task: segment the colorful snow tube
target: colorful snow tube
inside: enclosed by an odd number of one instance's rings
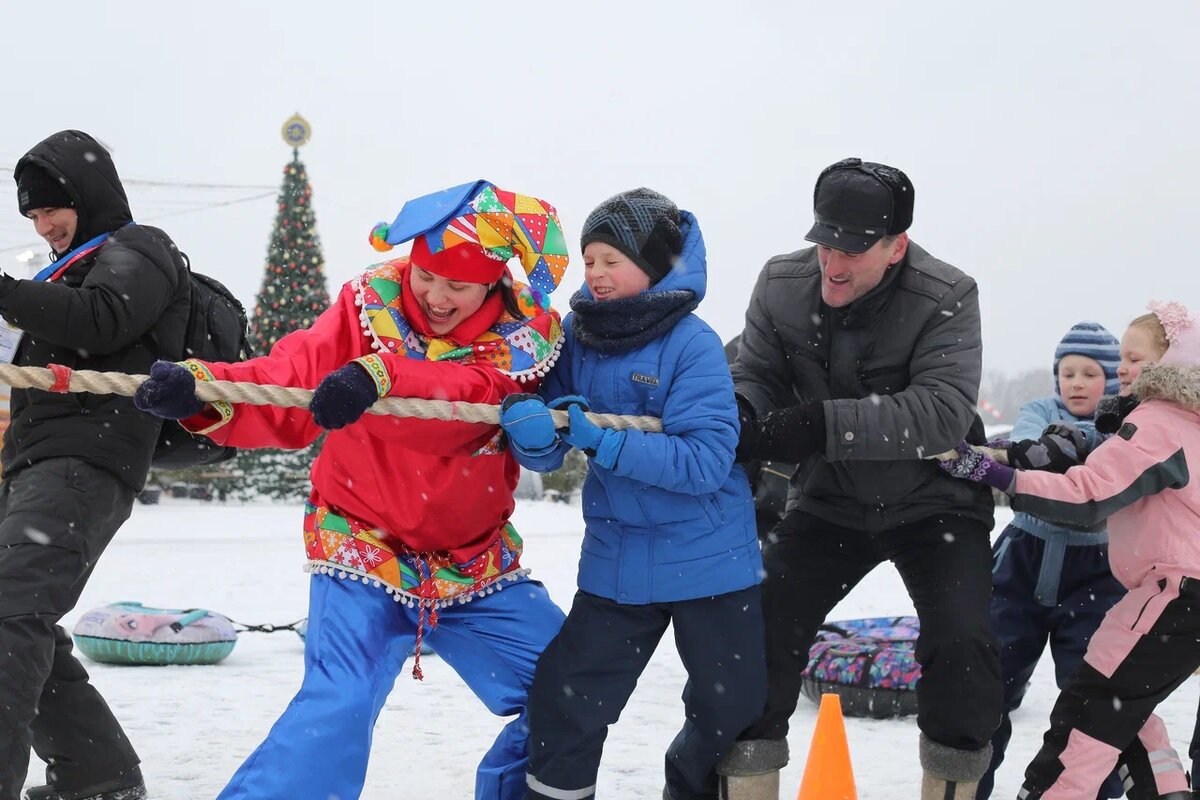
[[[917,712],[916,685],[920,675],[920,666],[914,657],[919,626],[916,616],[874,618],[829,622],[821,627],[809,652],[809,662],[802,675],[802,692],[816,703],[824,693],[838,694],[845,715],[881,719],[911,715]]]
[[[120,602],[93,609],[82,616],[72,632],[78,649],[95,662],[128,665],[191,665],[214,664],[229,656],[236,643],[237,633],[229,618],[203,609],[169,609],[149,608],[135,602]]]

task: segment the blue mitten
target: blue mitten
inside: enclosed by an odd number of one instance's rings
[[[586,407],[572,402],[568,407],[569,427],[560,434],[563,440],[572,446],[583,451],[593,459],[594,463],[606,469],[612,469],[615,465],[626,436],[626,432],[602,428],[589,421],[586,416]]]
[[[958,458],[939,461],[939,467],[953,477],[986,484],[1011,495],[1014,487],[1016,470],[995,460],[989,455],[973,448],[965,442],[961,442],[955,447]]]
[[[534,456],[544,455],[552,451],[558,442],[558,438],[553,419],[544,401],[534,394],[517,393],[505,397],[501,404],[500,413],[500,424],[508,436],[511,444],[519,452]]]
[[[585,411],[589,410],[590,406],[586,398],[580,395],[564,395],[553,399],[547,404],[550,409],[559,410],[568,409],[573,405],[578,405]]]
[[[316,423],[323,428],[331,430],[339,429],[358,420],[379,398],[379,390],[374,380],[363,365],[351,362],[323,377],[312,396],[309,408]]]
[[[196,385],[195,376],[186,368],[170,361],[157,361],[152,365],[148,379],[137,388],[134,397],[134,404],[139,409],[165,419],[185,419],[201,412],[207,404],[197,398],[195,393]]]

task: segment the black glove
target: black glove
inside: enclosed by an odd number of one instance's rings
[[[1048,471],[1058,473],[1064,473],[1070,468],[1084,462],[1086,456],[1087,444],[1085,435],[1070,423],[1059,422],[1048,425],[1039,439],[1022,441],[1011,444],[1008,449],[1008,464],[1018,469]]]
[[[374,380],[364,367],[356,363],[349,363],[324,377],[314,392],[309,407],[315,422],[321,427],[332,430],[341,428],[358,420],[379,397],[377,386]]]
[[[1099,401],[1095,414],[1095,423],[1098,432],[1105,434],[1115,434],[1120,428],[1124,422],[1125,417],[1135,409],[1140,402],[1138,398],[1132,395],[1124,396],[1106,396]]]
[[[195,393],[196,383],[194,376],[187,368],[169,361],[156,361],[151,368],[148,379],[138,386],[134,396],[134,404],[139,409],[164,419],[185,419],[201,412],[207,404],[197,398]]]
[[[735,395],[737,404],[740,429],[738,446],[736,450],[735,461],[739,463],[756,460],[758,458],[755,454],[759,436],[759,427],[756,413],[750,402],[740,395]]]
[[[824,454],[826,433],[823,404],[818,401],[807,401],[794,406],[769,412],[757,426],[757,437],[752,456],[762,459],[799,463],[816,453]]]

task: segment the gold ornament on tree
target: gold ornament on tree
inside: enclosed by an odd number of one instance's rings
[[[311,136],[311,124],[296,112],[284,122],[282,130],[282,135],[285,142],[294,148],[298,148],[308,142]]]

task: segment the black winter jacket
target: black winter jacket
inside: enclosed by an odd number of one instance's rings
[[[976,410],[983,355],[976,281],[910,242],[906,258],[888,271],[881,284],[845,308],[831,309],[822,302],[820,268],[815,247],[771,259],[762,270],[751,300],[733,374],[736,392],[751,403],[760,419],[771,410],[792,405],[799,399],[823,401],[826,432],[825,457],[815,456],[794,473],[787,509],[797,508],[838,525],[876,533],[938,514],[962,514],[991,524],[994,506],[987,488],[949,477],[929,457],[952,449],[963,439],[983,443],[983,427]]]
[[[106,232],[114,232],[99,249],[72,264],[65,274],[54,283],[6,278],[0,281],[0,315],[25,332],[13,363],[22,366],[64,365],[70,368],[144,374],[157,358],[180,359],[190,305],[190,284],[186,262],[168,236],[157,228],[132,224],[130,210],[113,163],[102,147],[84,133],[65,131],[42,142],[17,163],[17,176],[26,164],[36,164],[62,180],[76,204],[79,221],[72,248]],[[162,422],[135,409],[131,397],[16,389],[12,390],[11,423],[4,436],[2,459],[5,478],[36,462],[52,457],[75,456],[113,473],[136,490],[143,487]]]

